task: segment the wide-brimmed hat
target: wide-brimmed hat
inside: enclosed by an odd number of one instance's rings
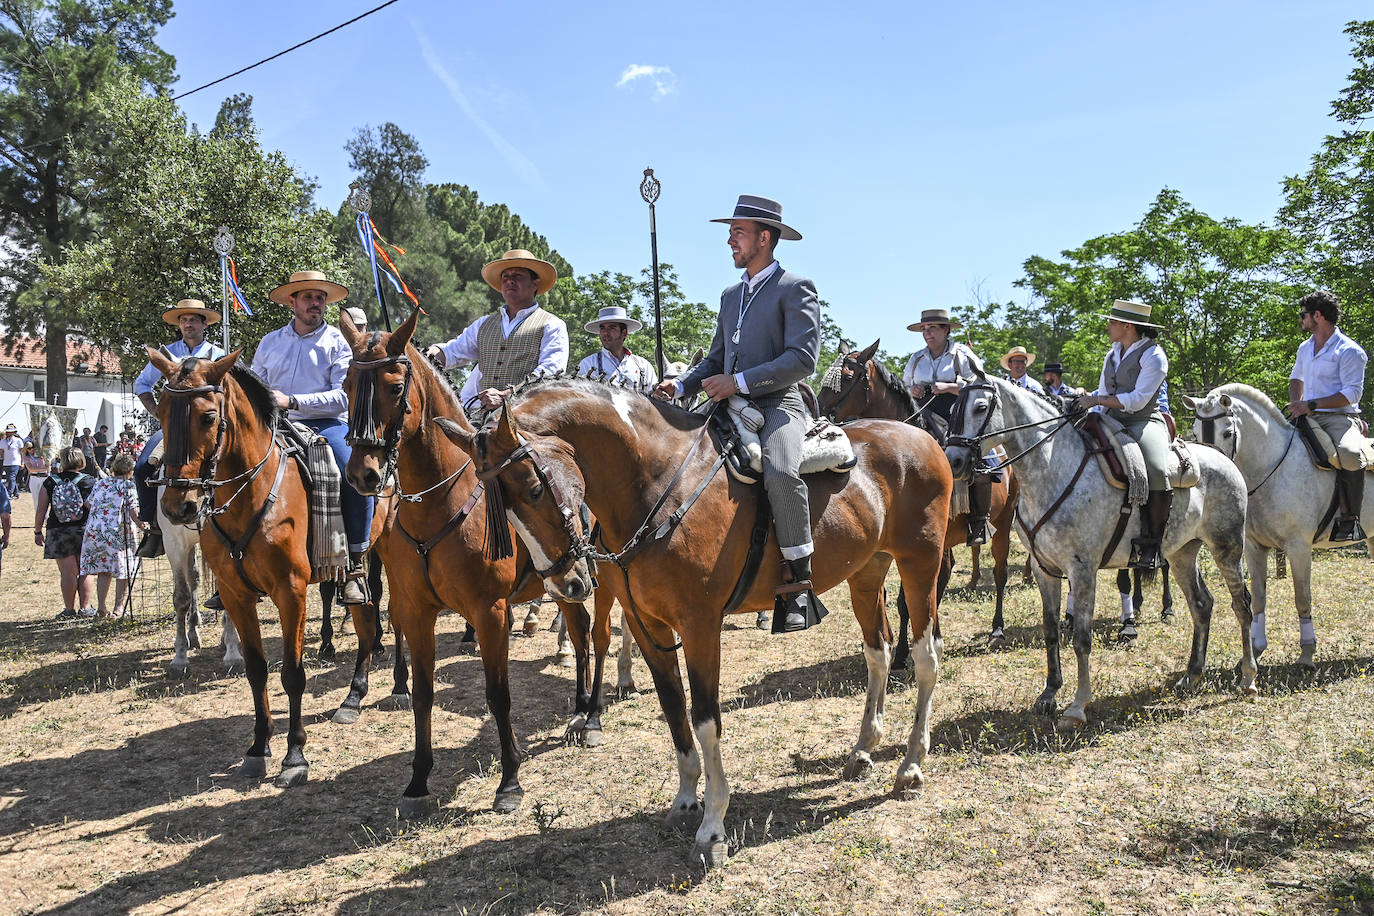
[[[341,312],[348,314],[356,329],[361,330],[367,329],[368,321],[367,316],[361,308],[355,307],[342,307]]]
[[[213,325],[219,323],[222,315],[216,310],[208,308],[204,302],[199,299],[181,299],[175,307],[164,311],[162,317],[164,321],[173,326],[178,326],[180,316],[188,314],[200,315],[205,321],[207,325]]]
[[[1157,328],[1163,328],[1160,324],[1150,321],[1152,308],[1149,304],[1117,299],[1113,304],[1112,310],[1108,313],[1102,313],[1102,317],[1133,324]]]
[[[960,329],[962,326],[959,320],[951,318],[948,309],[944,308],[923,309],[919,322],[908,325],[908,330],[920,332],[928,325],[948,325],[951,331]]]
[[[327,303],[332,303],[345,299],[348,293],[346,287],[327,279],[323,273],[314,270],[292,272],[288,282],[276,288],[269,293],[269,297],[273,302],[289,305],[291,295],[307,289],[316,289],[325,293]]]
[[[599,310],[597,318],[584,326],[587,332],[598,333],[600,323],[621,323],[627,325],[627,333],[633,333],[639,331],[643,326],[641,322],[629,316],[623,306],[610,306]]]
[[[3,432],[6,433],[17,433],[18,431],[17,427],[14,423],[9,423],[4,427]]]
[[[533,271],[537,278],[537,295],[542,295],[547,292],[555,285],[557,278],[556,268],[549,262],[538,258],[530,251],[522,249],[513,249],[507,251],[503,256],[485,265],[482,270],[482,277],[494,290],[501,291],[501,283],[500,278],[503,271],[512,267],[522,267]]]
[[[740,219],[754,221],[778,229],[782,240],[799,240],[803,237],[798,231],[782,222],[782,205],[776,201],[766,198],[750,195],[740,195],[737,202],[734,213],[731,217],[712,219],[711,222],[720,223],[728,223]]]
[[[1059,362],[1050,362],[1045,365],[1042,370],[1042,373],[1055,373],[1062,376],[1064,373],[1063,365]]]
[[[1001,357],[1001,365],[1003,369],[1010,371],[1009,361],[1012,357],[1020,357],[1025,359],[1027,368],[1034,363],[1037,354],[1029,353],[1023,346],[1014,346]]]

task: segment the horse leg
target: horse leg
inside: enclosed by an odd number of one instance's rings
[[[1034,564],[1034,570],[1042,602],[1042,628],[1047,658],[1046,669],[1046,687],[1033,705],[1032,710],[1035,715],[1053,716],[1056,710],[1056,696],[1063,683],[1060,653],[1060,608],[1062,589],[1062,580],[1043,571],[1038,564]],[[1071,589],[1067,604],[1071,613],[1075,598]]]
[[[518,809],[525,793],[518,780],[519,765],[525,755],[514,733],[510,715],[508,605],[504,599],[499,599],[474,622],[478,638],[478,646],[484,669],[487,702],[497,726],[501,749],[502,770],[492,809],[498,813],[510,813]]]
[[[591,620],[584,605],[559,602],[560,612],[575,654],[576,672],[575,678],[574,715],[566,727],[563,739],[565,745],[580,745],[588,738],[587,731],[592,711],[592,693],[589,644]],[[598,709],[597,709],[596,744],[602,743]]]
[[[693,732],[688,726],[685,695],[676,651],[660,651],[659,646],[667,647],[675,644],[675,633],[669,626],[658,620],[638,618],[628,614],[624,625],[634,625],[633,633],[653,679],[657,695],[674,744],[679,777],[679,787],[665,820],[668,826],[681,830],[689,829],[694,816],[702,810],[697,797],[697,787],[701,778],[702,766]]]
[[[406,644],[401,631],[395,624],[393,619],[394,649],[393,672],[393,686],[390,699],[394,709],[411,709],[411,697],[408,684],[409,680],[409,670],[406,655]]]
[[[555,662],[557,666],[567,668],[575,668],[576,662],[575,648],[568,632],[567,622],[560,611],[555,617],[554,622],[557,626],[557,648],[555,656]]]
[[[1161,622],[1171,622],[1174,616],[1174,611],[1171,581],[1171,568],[1169,562],[1165,560],[1161,569]]]
[[[1126,643],[1134,642],[1139,636],[1134,615],[1141,602],[1141,578],[1139,570],[1135,571],[1134,580],[1134,595],[1132,591],[1132,578],[1131,571],[1123,568],[1117,571],[1117,589],[1120,596],[1121,606],[1120,626],[1117,639]]]
[[[289,788],[304,784],[308,777],[308,762],[303,752],[307,738],[303,722],[302,706],[306,677],[303,661],[303,652],[305,636],[305,593],[307,586],[304,582],[296,589],[292,589],[289,581],[273,598],[281,612],[282,646],[283,653],[281,682],[288,699],[289,713],[287,740],[287,752],[275,783],[278,788]]]
[[[1073,616],[1072,640],[1077,662],[1077,686],[1072,703],[1061,714],[1057,724],[1059,729],[1070,729],[1087,725],[1086,707],[1092,699],[1091,674],[1092,626],[1094,618],[1096,574],[1095,564],[1090,565],[1079,563],[1070,565],[1069,573]]]
[[[910,655],[908,635],[910,617],[904,587],[899,587],[896,603],[899,621],[899,628],[898,637],[890,667],[891,671],[904,670],[907,666]],[[942,563],[941,576],[943,581],[948,582],[950,568],[948,559],[950,552],[946,551],[946,560]]]
[[[245,659],[243,655],[240,635],[233,620],[228,613],[223,613],[222,618],[222,624],[221,643],[224,649],[224,664],[227,672],[232,674],[237,671],[245,669]]]
[[[913,653],[917,691],[916,713],[904,757],[898,767],[892,792],[896,797],[923,786],[924,776],[921,767],[929,751],[931,713],[942,648],[939,632],[934,580],[938,579],[938,555],[932,554],[927,557],[918,554],[914,557],[898,559],[899,572],[904,582],[913,585],[912,592],[919,600],[914,604],[912,617]]]
[[[719,701],[720,650],[720,626],[699,629],[684,627],[682,638],[682,651],[692,695],[691,719],[705,772],[704,813],[696,834],[692,857],[694,862],[701,862],[707,867],[721,866],[729,859],[728,843],[724,828],[724,819],[729,808],[730,790],[724,771],[721,750],[721,719]]]
[[[1205,668],[1213,606],[1213,598],[1202,577],[1196,558],[1201,545],[1200,541],[1194,540],[1171,555],[1170,560],[1177,571],[1177,581],[1187,603],[1194,622],[1194,629],[1187,668],[1183,677],[1175,685],[1175,690],[1188,691],[1195,687]]]
[[[1240,691],[1243,697],[1252,698],[1259,693],[1255,684],[1257,669],[1251,634],[1253,622],[1251,594],[1246,585],[1242,562],[1245,551],[1244,545],[1227,545],[1227,548],[1216,548],[1212,549],[1213,559],[1225,582],[1231,597],[1232,608],[1240,627],[1240,638],[1242,653],[1240,664]]]
[[[991,542],[991,548],[994,564],[993,572],[995,595],[995,607],[991,633],[988,646],[989,650],[998,650],[1004,648],[1006,643],[1004,628],[1004,594],[1008,578],[1009,557],[1011,544],[1011,524],[1000,525]]]
[[[1288,545],[1289,562],[1293,584],[1294,600],[1300,631],[1300,654],[1298,665],[1310,671],[1315,670],[1314,654],[1317,642],[1312,618],[1311,577],[1312,549],[1310,545],[1300,541]]]
[[[1250,633],[1254,656],[1257,660],[1267,647],[1266,618],[1267,594],[1268,589],[1266,573],[1271,549],[1256,542],[1250,537],[1245,538],[1245,562],[1250,574],[1252,620]]]
[[[222,591],[226,609],[225,616],[235,618],[235,625],[242,637],[244,645],[244,663],[246,676],[254,702],[254,739],[243,759],[240,772],[247,778],[263,778],[266,774],[267,758],[271,756],[270,741],[274,728],[267,691],[268,668],[257,617],[254,596],[231,595]]]
[[[179,603],[176,603],[175,613],[176,619],[174,642],[174,654],[172,659],[168,664],[173,673],[180,674],[184,673],[189,665],[187,627],[189,614],[187,609]]]
[[[972,568],[971,572],[971,576],[968,588],[971,590],[976,589],[981,579],[981,567],[980,563],[981,553],[981,545],[970,545],[971,563]]]
[[[336,651],[333,641],[333,632],[332,611],[336,597],[337,585],[332,579],[319,582],[319,592],[322,608],[321,638],[318,656],[322,661],[333,662],[336,656]]]
[[[393,610],[393,625],[398,627],[410,649],[413,672],[413,699],[412,708],[415,727],[415,752],[412,764],[412,778],[403,793],[398,812],[402,818],[418,818],[433,812],[435,804],[428,790],[427,780],[433,768],[432,715],[434,692],[435,648],[434,622],[438,609],[404,605],[397,609],[398,602],[412,600],[406,597],[400,597],[392,580]],[[402,655],[398,647],[398,660]]]
[[[862,569],[848,580],[852,607],[864,636],[863,650],[868,672],[867,694],[859,733],[843,772],[844,779],[857,779],[871,770],[873,763],[871,755],[883,740],[886,689],[892,653],[891,630],[886,618],[883,584],[892,559],[876,554]]]
[[[365,604],[350,606],[350,610],[358,639],[354,670],[349,693],[331,718],[337,724],[354,724],[359,720],[362,702],[369,690],[369,678],[373,648],[373,632],[376,616],[376,606],[370,602]]]
[[[375,625],[373,629],[374,635],[372,653],[375,658],[380,659],[385,657],[386,647],[383,637],[383,628],[381,622],[381,607],[383,595],[382,577],[383,573],[383,563],[379,552],[375,546],[370,549],[368,564],[367,591],[374,610],[373,616]]]

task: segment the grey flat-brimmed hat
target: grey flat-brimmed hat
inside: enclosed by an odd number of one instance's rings
[[[643,326],[641,322],[629,316],[623,306],[610,306],[599,310],[597,318],[585,325],[585,330],[591,333],[598,333],[600,323],[620,323],[626,325],[628,334],[639,331]]]
[[[368,325],[368,320],[366,314],[362,309],[355,306],[346,306],[341,309],[341,313],[346,313],[353,323],[356,329],[361,330],[365,330]]]
[[[780,238],[784,240],[799,240],[803,237],[798,231],[782,222],[782,205],[776,201],[766,198],[750,195],[740,195],[737,202],[734,213],[731,217],[712,219],[711,222],[727,224],[735,220],[751,220],[778,229],[781,233]]]
[[[951,331],[960,329],[962,326],[959,320],[951,318],[948,308],[933,308],[923,310],[919,321],[908,326],[908,330],[919,332],[927,325],[948,325]]]
[[[1063,365],[1059,362],[1049,362],[1042,368],[1042,373],[1054,373],[1062,376],[1064,373]]]
[[[1113,304],[1112,310],[1108,313],[1102,313],[1102,317],[1133,324],[1157,328],[1163,328],[1160,324],[1150,321],[1152,308],[1149,304],[1117,299]]]

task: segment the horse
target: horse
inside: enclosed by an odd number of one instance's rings
[[[554,595],[580,597],[590,586],[593,557],[603,569],[599,585],[626,607],[645,661],[651,671],[676,752],[679,783],[668,821],[683,826],[700,811],[693,856],[713,867],[729,856],[724,824],[730,796],[721,754],[720,669],[721,631],[727,603],[741,614],[772,606],[782,575],[776,536],[769,532],[764,555],[774,558],[749,581],[740,581],[763,488],[742,484],[718,472],[723,460],[707,444],[707,418],[644,395],[575,378],[532,381],[508,396],[495,423],[477,430],[440,418],[436,424],[473,459],[479,474],[499,496],[517,532],[541,567],[546,587]],[[868,681],[862,726],[844,771],[849,779],[868,771],[883,734],[884,702],[891,655],[891,634],[882,600],[885,574],[895,560],[912,604],[918,694],[916,717],[892,790],[898,797],[923,783],[932,701],[940,655],[935,594],[952,485],[950,470],[933,439],[909,425],[869,419],[847,428],[859,462],[847,474],[823,473],[808,476],[815,556],[813,582],[817,593],[846,581],[863,635]],[[693,695],[690,728],[673,633],[677,633]],[[601,526],[595,548],[575,509],[585,501]],[[706,773],[704,807],[696,797],[703,766]]]
[[[864,417],[893,419],[912,424],[938,437],[944,432],[933,429],[929,419],[900,380],[874,357],[881,341],[877,340],[863,351],[853,351],[843,340],[839,346],[839,355],[826,374],[819,400],[819,411],[838,423]],[[1007,582],[1012,523],[1020,487],[1013,474],[1003,472],[1002,479],[993,483],[991,490],[990,520],[995,530],[990,541],[994,564],[995,607],[988,643],[989,648],[996,649],[1005,645],[1004,618],[1004,595]],[[968,514],[962,513],[950,517],[945,540],[946,551],[936,599],[941,601],[953,566],[952,548],[967,542]],[[908,616],[904,595],[899,592],[898,605],[900,624],[899,637],[893,668],[904,668],[906,663]],[[969,587],[975,587],[980,577],[979,545],[970,545],[973,569]]]
[[[198,595],[201,571],[196,552],[201,533],[195,528],[171,523],[158,499],[156,506],[158,523],[163,535],[164,550],[170,566],[173,588],[173,603],[176,621],[172,660],[167,664],[173,673],[180,674],[186,671],[189,665],[188,650],[199,650],[202,646],[199,631],[201,620]],[[243,668],[244,663],[238,634],[228,614],[222,616],[222,630],[221,643],[225,650],[224,663],[227,671],[234,672]]]
[[[1246,562],[1252,574],[1254,621],[1251,631],[1257,657],[1266,647],[1267,566],[1271,549],[1285,550],[1292,573],[1294,598],[1300,629],[1300,665],[1313,670],[1316,638],[1312,621],[1311,568],[1313,550],[1351,546],[1349,542],[1330,542],[1330,523],[1335,511],[1334,492],[1336,474],[1316,469],[1295,428],[1266,394],[1245,384],[1226,384],[1207,393],[1202,399],[1183,398],[1195,414],[1194,435],[1199,442],[1215,447],[1237,465],[1250,492],[1246,529]],[[1366,531],[1374,531],[1374,506],[1367,500],[1361,510],[1361,522]],[[1365,542],[1374,553],[1374,536]]]
[[[393,332],[358,332],[346,315],[339,325],[354,354],[344,385],[349,398],[352,453],[346,475],[358,492],[375,496],[391,488],[399,501],[390,534],[379,545],[391,595],[391,618],[411,650],[416,750],[411,779],[402,796],[401,812],[409,818],[433,809],[427,781],[434,764],[431,731],[435,660],[435,622],[440,611],[452,607],[474,628],[485,674],[487,702],[495,718],[501,746],[502,773],[493,808],[502,813],[514,812],[524,797],[517,773],[524,754],[511,725],[508,662],[509,606],[538,599],[544,588],[524,549],[489,560],[485,549],[511,537],[504,515],[492,516],[470,460],[436,431],[435,418],[448,417],[470,429],[458,396],[411,343],[419,313],[417,309]],[[591,622],[582,601],[592,596],[590,590],[565,597],[559,604],[577,652],[576,706],[564,740],[593,746],[602,743],[600,686],[610,627],[593,631],[597,651],[594,675],[590,669],[587,642]]]
[[[302,661],[306,589],[313,576],[305,539],[309,508],[304,480],[277,433],[278,412],[272,392],[252,370],[236,365],[242,348],[214,361],[189,357],[178,362],[148,347],[149,360],[168,378],[157,410],[164,429],[168,431],[163,466],[161,506],[171,525],[203,524],[202,551],[217,578],[224,606],[241,640],[255,715],[254,739],[243,759],[241,773],[248,778],[265,777],[274,727],[266,690],[268,669],[256,606],[260,595],[266,593],[280,611],[283,663],[281,678],[289,704],[287,752],[275,785],[288,789],[308,780],[308,763],[303,752],[306,740],[301,707],[306,678]],[[371,646],[370,620],[355,606],[354,623],[359,636],[357,671],[367,671]]]
[[[981,374],[961,391],[953,412],[946,452],[956,475],[967,474],[974,460],[990,445],[1006,444],[1023,484],[1017,522],[1021,538],[1036,561],[1033,569],[1041,594],[1047,662],[1046,687],[1033,706],[1036,714],[1053,715],[1062,677],[1059,654],[1061,577],[1068,574],[1073,612],[1073,644],[1078,664],[1078,685],[1072,704],[1060,714],[1059,727],[1067,729],[1087,724],[1086,706],[1091,699],[1090,658],[1097,569],[1126,567],[1131,540],[1122,533],[1139,531],[1140,509],[1123,506],[1122,492],[1111,486],[1072,426],[1072,421],[1043,398],[1007,382]],[[1194,487],[1176,489],[1162,547],[1193,617],[1194,631],[1187,671],[1177,683],[1179,689],[1192,689],[1204,671],[1213,601],[1197,565],[1197,553],[1205,542],[1226,584],[1241,631],[1241,693],[1253,698],[1257,671],[1250,636],[1251,608],[1241,565],[1244,543],[1247,489],[1236,466],[1211,449],[1195,449],[1199,478]]]

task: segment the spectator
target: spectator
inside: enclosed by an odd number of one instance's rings
[[[98,478],[104,476],[102,469],[96,466],[94,452],[94,438],[90,428],[85,428],[80,436],[74,436],[73,445],[80,448],[86,460],[86,471],[92,476]]]
[[[3,552],[9,545],[11,529],[11,503],[9,497],[0,488],[0,568],[2,568]]]
[[[50,473],[51,468],[49,461],[42,456],[31,438],[26,439],[22,451],[22,464],[27,476],[27,484],[36,509],[38,503],[40,490]]]
[[[96,482],[91,492],[89,515],[84,531],[80,557],[80,572],[83,577],[95,576],[99,618],[113,617],[108,609],[107,600],[111,577],[116,581],[114,609],[122,607],[134,566],[134,550],[137,543],[137,512],[132,475],[135,462],[131,456],[119,455],[111,465],[111,475]]]
[[[23,441],[18,435],[17,427],[12,423],[5,425],[3,436],[0,440],[0,462],[2,466],[4,488],[6,495],[12,498],[17,496],[18,491],[17,476],[22,464],[22,453]]]
[[[45,479],[39,492],[34,529],[35,544],[44,547],[44,558],[56,560],[59,571],[64,609],[56,618],[94,617],[96,612],[91,605],[91,579],[79,575],[79,560],[89,507],[89,497],[95,481],[84,473],[85,458],[79,448],[69,447],[60,452],[60,470]],[[80,598],[80,608],[74,607]]]
[[[102,424],[94,435],[94,455],[97,467],[103,470],[107,468],[107,462],[109,447],[109,440],[108,425]]]

